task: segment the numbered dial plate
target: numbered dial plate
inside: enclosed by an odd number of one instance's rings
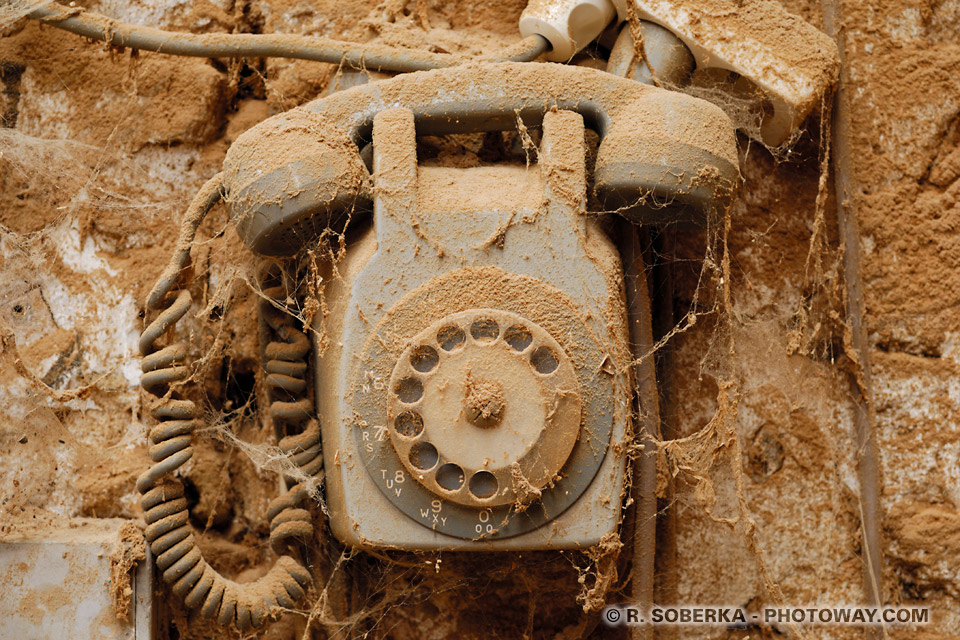
[[[396,453],[412,477],[434,494],[462,505],[478,507],[528,504],[541,495],[542,489],[555,480],[577,441],[581,420],[581,398],[575,369],[558,343],[544,330],[516,314],[504,311],[472,310],[441,319],[415,337],[401,355],[389,382],[389,432]]]
[[[628,409],[618,378],[610,373],[611,356],[582,314],[580,308],[555,289],[537,279],[490,270],[458,270],[439,277],[402,299],[385,315],[367,341],[358,360],[348,394],[352,410],[345,420],[354,434],[357,453],[378,491],[407,516],[436,533],[477,540],[505,538],[522,534],[545,525],[568,509],[586,490],[607,454],[613,423]],[[428,459],[411,462],[410,455],[418,442],[429,443],[436,451],[436,463]],[[461,346],[444,349],[448,336],[439,332],[450,325],[463,331]],[[558,366],[544,374],[550,364],[532,360],[539,347],[546,347]],[[477,442],[498,441],[497,447],[466,447],[469,438]],[[448,475],[440,469],[449,462],[462,470]],[[412,376],[420,382],[408,388],[397,383]],[[475,321],[493,320],[497,328],[481,323],[471,332]],[[504,471],[515,463],[519,468],[517,477]],[[494,438],[499,429],[507,437]]]

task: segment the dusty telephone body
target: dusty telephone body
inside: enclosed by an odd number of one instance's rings
[[[584,122],[601,134],[593,182],[606,205],[634,219],[657,220],[700,216],[730,200],[738,175],[733,127],[720,110],[702,101],[581,68],[539,64],[490,64],[408,75],[344,91],[267,120],[237,139],[225,162],[225,195],[241,236],[256,252],[281,256],[297,250],[348,209],[373,203],[372,225],[352,243],[323,292],[328,311],[315,327],[325,342],[316,359],[316,407],[322,427],[326,496],[332,533],[349,545],[414,549],[478,549],[580,548],[594,544],[618,526],[632,395],[622,277],[616,247],[585,213]],[[536,164],[466,169],[417,167],[416,135],[514,128],[518,119],[544,130]],[[372,178],[357,151],[366,141],[372,142]]]
[[[378,114],[373,131],[375,181],[389,188],[374,200],[374,223],[348,252],[327,292],[328,316],[318,329],[329,345],[318,363],[317,407],[324,417],[324,439],[327,455],[326,492],[334,534],[346,543],[408,548],[515,548],[564,547],[594,544],[617,523],[620,495],[624,457],[604,454],[610,443],[624,444],[630,411],[630,385],[623,303],[615,247],[577,207],[585,200],[583,126],[579,115],[567,112],[547,114],[538,164],[464,169],[416,167],[413,112],[401,109]],[[490,200],[489,193],[510,194]]]

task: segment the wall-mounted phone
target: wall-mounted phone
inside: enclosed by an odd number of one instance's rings
[[[624,459],[605,454],[611,442],[623,442],[630,411],[626,322],[617,250],[585,214],[584,121],[601,135],[594,176],[597,192],[608,205],[638,219],[697,217],[729,200],[738,176],[732,127],[720,110],[696,99],[577,68],[520,64],[479,66],[398,77],[342,92],[265,122],[237,139],[225,162],[232,215],[249,246],[262,253],[284,253],[303,245],[365,195],[366,168],[356,149],[370,139],[373,151],[373,226],[350,247],[325,292],[329,314],[316,328],[329,345],[317,363],[317,408],[322,422],[328,504],[333,533],[349,544],[417,548],[567,547],[593,544],[617,525]],[[529,167],[417,168],[416,135],[514,128],[517,120],[544,128],[538,163]],[[523,194],[512,201],[489,196],[497,193]],[[489,243],[507,225],[502,242]]]
[[[271,118],[240,136],[228,152],[222,175],[202,192],[188,217],[177,258],[151,296],[150,306],[164,311],[144,334],[145,371],[168,370],[184,353],[155,349],[154,340],[184,314],[189,298],[171,293],[189,254],[189,240],[204,212],[223,194],[242,239],[257,253],[282,257],[314,242],[322,231],[349,211],[373,205],[372,221],[357,232],[324,291],[328,312],[315,327],[328,346],[314,361],[316,407],[321,426],[326,495],[332,532],[349,545],[414,549],[498,549],[577,548],[594,544],[618,525],[625,464],[621,446],[628,435],[632,387],[621,267],[615,246],[586,212],[585,126],[600,136],[592,184],[605,207],[638,222],[701,219],[729,204],[739,177],[733,124],[718,108],[692,97],[657,89],[590,69],[547,64],[478,64],[406,75],[349,89]],[[416,135],[515,129],[518,120],[544,131],[535,164],[464,169],[420,167],[416,155]],[[148,521],[156,522],[186,511],[168,477],[183,463],[188,428],[174,426],[176,409],[158,415],[154,468],[140,480]],[[225,618],[216,576],[204,583],[209,568],[185,541],[162,563],[177,570],[166,578],[189,603]],[[286,560],[271,576],[282,598],[293,597],[304,584],[299,567]],[[232,610],[241,626],[256,623],[263,611],[239,597]],[[313,431],[303,439],[301,459],[320,446]],[[372,148],[372,175],[359,150]]]

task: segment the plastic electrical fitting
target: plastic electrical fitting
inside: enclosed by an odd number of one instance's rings
[[[684,44],[692,56],[697,70],[714,69],[732,72],[755,86],[765,98],[758,137],[766,146],[778,146],[790,138],[838,78],[840,64],[836,45],[829,37],[808,23],[789,13],[775,0],[754,0],[748,5],[726,0],[531,0],[519,23],[521,33],[526,36],[538,34],[549,40],[552,48],[545,56],[551,61],[567,61],[599,35],[617,15],[620,21],[636,20],[649,21],[669,31]],[[735,96],[744,85],[733,77],[724,90]],[[651,59],[657,42],[647,42],[644,48]]]
[[[597,38],[616,16],[616,8],[610,0],[531,0],[522,14],[519,23],[520,32],[525,37],[539,35],[548,40],[552,48],[544,55],[548,60],[558,62],[567,62],[577,53]]]
[[[695,66],[695,61],[689,49],[670,31],[656,24],[641,20],[639,28],[644,44],[646,59],[638,59],[635,53],[635,45],[629,24],[623,27],[612,48],[607,63],[606,72],[647,84],[664,83],[668,86],[672,85],[679,86],[687,82]]]
[[[760,140],[769,146],[777,146],[789,139],[838,78],[840,64],[836,44],[826,35],[807,22],[789,13],[775,0],[758,0],[741,5],[729,0],[711,3],[700,0],[613,0],[621,19],[627,20],[632,6],[636,17],[655,23],[669,30],[683,42],[693,55],[698,69],[713,68],[733,72],[753,83],[766,96],[769,106],[761,121]]]

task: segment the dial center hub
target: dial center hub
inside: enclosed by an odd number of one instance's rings
[[[464,412],[467,419],[474,426],[486,429],[498,426],[501,422],[506,404],[503,385],[497,380],[478,377],[467,371],[464,382]]]

